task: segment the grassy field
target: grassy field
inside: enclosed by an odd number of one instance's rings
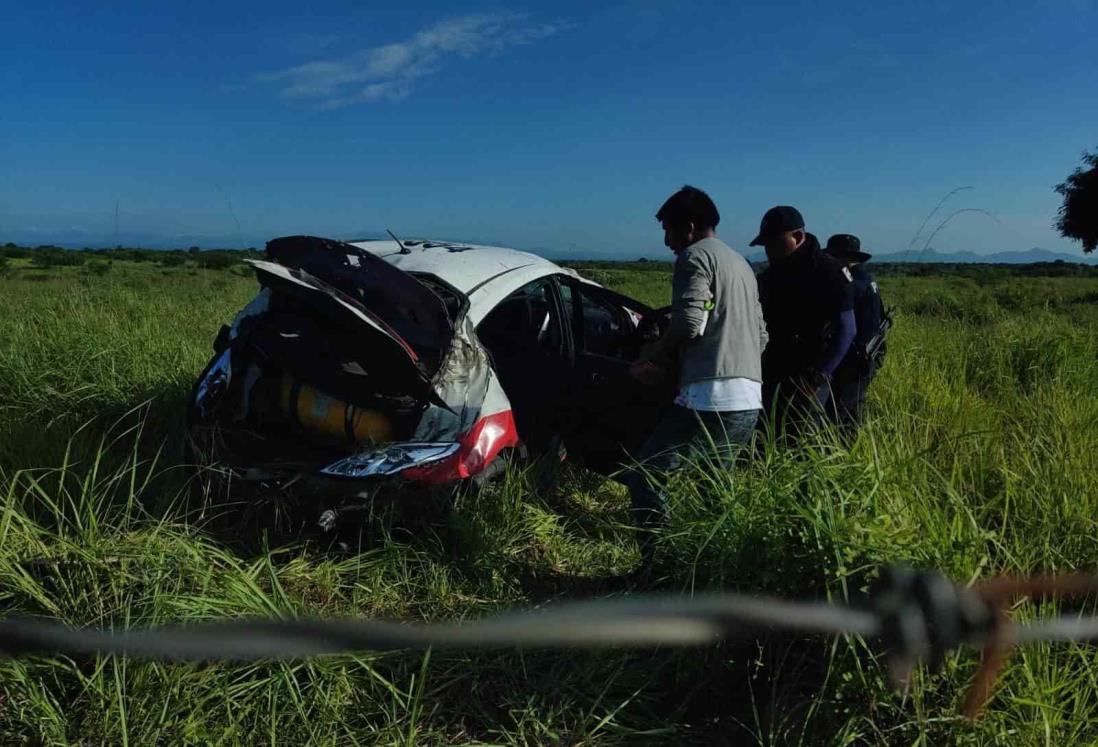
[[[552,488],[529,472],[515,472],[482,493],[462,495],[451,513],[424,520],[411,537],[384,510],[369,525],[369,543],[356,554],[337,554],[303,543],[273,547],[242,543],[203,528],[186,493],[180,461],[183,399],[208,356],[215,331],[254,293],[254,281],[239,268],[217,270],[123,262],[43,268],[16,259],[0,267],[0,605],[4,615],[40,615],[100,627],[139,626],[244,615],[356,615],[428,620],[460,618],[567,597],[615,593],[613,579],[637,563],[621,487],[568,468]],[[1013,655],[985,718],[972,725],[957,717],[959,701],[977,662],[972,651],[951,656],[939,673],[918,672],[908,693],[895,694],[861,641],[772,637],[710,649],[645,651],[441,653],[346,656],[283,664],[177,665],[108,657],[0,660],[0,743],[63,744],[630,744],[659,743],[1068,745],[1098,743],[1098,648],[1065,645],[1029,647]],[[795,453],[772,449],[735,474],[688,472],[672,483],[672,519],[657,556],[663,590],[728,589],[840,599],[862,590],[882,563],[905,561],[967,580],[999,573],[1098,568],[1098,278],[886,278],[881,290],[900,309],[886,364],[872,392],[870,422],[849,451],[825,438]],[[667,266],[587,269],[596,280],[657,305],[669,299]]]

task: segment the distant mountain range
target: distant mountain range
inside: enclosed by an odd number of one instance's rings
[[[932,248],[907,252],[873,252],[873,262],[964,263],[1021,264],[1062,261],[1098,266],[1098,252],[1092,255],[1057,252],[1035,247],[1025,251],[1005,251],[983,254],[970,251],[940,252]],[[169,238],[135,233],[94,241],[75,240],[52,242],[17,237],[16,243],[25,246],[33,246],[48,243],[66,248],[101,247],[105,248],[115,245],[156,249],[186,248],[190,246],[198,246],[204,249],[219,248],[239,248],[242,240],[252,247],[263,248],[267,239],[257,236],[200,235],[176,235]],[[520,248],[554,260],[630,261],[638,256],[619,250],[604,249],[586,250],[577,246],[566,251],[544,246],[524,246]],[[340,235],[344,240],[387,239],[387,234],[375,230]],[[506,242],[483,237],[445,237],[448,241],[508,246]],[[653,250],[641,253],[648,260],[669,262],[674,258],[668,250]],[[751,262],[766,262],[765,252],[752,248],[743,254]],[[0,237],[0,245],[7,241],[7,237]]]
[[[966,263],[1017,264],[1025,264],[1041,262],[1071,262],[1087,264],[1098,264],[1098,256],[1077,255],[1060,252],[1055,252],[1040,248],[1033,248],[1023,251],[1005,251],[988,254],[978,254],[970,251],[950,252],[938,252],[932,248],[922,252],[880,254],[875,256],[873,261],[882,262]]]
[[[998,264],[1024,264],[1061,261],[1093,265],[1098,265],[1098,254],[1089,256],[1055,252],[1039,248],[1034,248],[1023,251],[1004,251],[987,254],[979,254],[971,251],[939,252],[931,248],[923,251],[888,253],[873,253],[873,262],[878,263],[903,262],[932,263],[975,263]],[[765,253],[759,252],[746,255],[747,259],[760,262],[765,261]]]

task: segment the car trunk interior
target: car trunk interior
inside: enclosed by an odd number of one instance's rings
[[[368,445],[410,439],[434,392],[431,381],[451,341],[454,315],[461,309],[459,294],[445,301],[446,284],[426,278],[422,282],[355,247],[296,236],[270,243],[267,254],[288,264],[254,263],[260,283],[269,291],[267,307],[261,313],[244,318],[231,345],[232,377],[212,419],[220,460],[231,466],[311,466],[337,459]]]

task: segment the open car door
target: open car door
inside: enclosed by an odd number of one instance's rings
[[[528,449],[535,454],[546,452],[561,432],[570,410],[572,364],[569,353],[567,328],[571,317],[561,306],[555,282],[551,277],[543,277],[524,285],[497,304],[480,323],[477,329],[479,339],[491,353],[495,370],[514,410],[518,431]]]
[[[672,401],[672,388],[654,388],[638,381],[629,374],[629,367],[639,359],[645,342],[641,322],[653,313],[649,307],[625,296],[569,277],[559,276],[560,291],[571,320],[570,328],[574,349],[574,360],[569,405],[575,426],[566,432],[565,441],[569,454],[577,457],[593,470],[609,473],[627,464],[651,432],[663,410]]]

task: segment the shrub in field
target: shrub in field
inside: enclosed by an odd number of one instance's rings
[[[104,276],[110,272],[112,268],[112,263],[110,260],[104,261],[101,260],[97,261],[93,261],[87,265],[87,269],[90,274],[101,277]]]
[[[43,268],[67,266],[80,266],[85,264],[86,258],[82,253],[55,247],[39,247],[32,252],[31,257],[32,265]]]
[[[239,263],[239,257],[230,252],[214,251],[200,252],[195,258],[198,267],[205,269],[218,270],[223,270],[231,268]]]
[[[0,247],[0,256],[13,259],[25,259],[32,257],[32,250],[22,247],[8,241],[4,246]]]

